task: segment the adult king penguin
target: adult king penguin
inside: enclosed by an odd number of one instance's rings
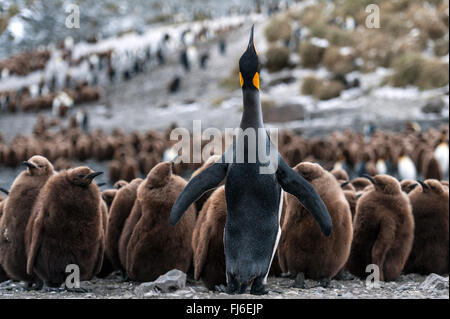
[[[297,197],[305,208],[312,214],[325,235],[330,235],[332,226],[331,218],[326,207],[317,192],[309,183],[293,170],[287,164],[273,147],[267,133],[258,135],[258,129],[264,130],[259,90],[259,59],[254,44],[252,27],[249,44],[239,61],[239,74],[243,95],[243,113],[239,132],[253,130],[257,138],[256,143],[244,138],[244,134],[239,133],[231,147],[212,165],[190,181],[179,196],[172,208],[170,219],[172,224],[176,224],[191,204],[197,200],[203,193],[215,187],[226,177],[225,192],[226,190],[227,217],[224,234],[227,289],[228,294],[244,293],[250,284],[252,294],[267,294],[266,288],[267,276],[280,238],[280,215],[283,195],[282,189]],[[262,167],[268,163],[260,163],[258,149],[265,147],[266,155],[270,149],[271,160],[267,167]],[[263,174],[260,168],[268,168]]]

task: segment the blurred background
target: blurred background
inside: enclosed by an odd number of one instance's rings
[[[425,179],[420,156],[413,153],[421,146],[428,145],[432,152],[441,143],[448,143],[449,91],[449,0],[408,1],[348,0],[273,1],[255,0],[237,1],[194,0],[138,1],[99,0],[57,1],[33,0],[0,0],[0,185],[7,188],[20,170],[20,163],[35,153],[44,154],[59,170],[83,163],[108,172],[103,181],[110,185],[117,180],[143,176],[158,162],[170,157],[169,128],[178,127],[192,128],[192,120],[202,120],[202,127],[233,128],[238,126],[243,108],[237,63],[247,44],[251,25],[255,23],[255,42],[261,61],[261,100],[266,126],[283,129],[283,153],[292,165],[311,157],[330,169],[344,161],[351,177],[356,175],[356,164],[389,160],[395,176],[398,159],[406,153],[415,161],[418,173]],[[71,13],[65,11],[70,4],[77,4],[80,15],[80,28],[66,28],[66,20]],[[378,4],[380,28],[367,28],[368,4]],[[371,137],[376,131],[396,133],[395,138],[383,134],[382,140],[398,146],[395,156],[378,138],[377,144],[371,143]],[[196,166],[186,165],[179,168],[179,173],[187,176]],[[301,147],[293,144],[297,137],[302,139]],[[448,176],[448,168],[441,168],[441,173]],[[373,151],[375,145],[381,145],[382,151]],[[329,149],[326,155],[315,149]],[[351,155],[359,150],[361,155]]]

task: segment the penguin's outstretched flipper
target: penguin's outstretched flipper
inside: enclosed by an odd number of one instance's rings
[[[228,165],[227,163],[222,163],[218,161],[198,175],[191,179],[177,199],[171,210],[170,219],[171,224],[174,225],[178,222],[190,205],[203,195],[207,191],[218,186],[220,182],[224,179],[227,173]]]
[[[279,162],[276,174],[278,182],[283,190],[295,196],[299,200],[303,207],[311,213],[318,224],[323,234],[329,236],[332,229],[332,223],[330,215],[325,205],[317,192],[312,185],[296,172],[279,156]]]

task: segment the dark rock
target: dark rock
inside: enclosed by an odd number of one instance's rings
[[[442,111],[445,105],[445,104],[442,98],[438,97],[436,98],[434,98],[427,102],[422,108],[422,112],[427,113],[432,113],[441,114]]]

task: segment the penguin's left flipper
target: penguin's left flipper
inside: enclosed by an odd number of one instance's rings
[[[227,163],[216,162],[216,163],[212,165],[201,173],[190,180],[177,199],[171,210],[170,219],[171,224],[173,225],[177,224],[180,219],[191,204],[195,202],[199,198],[207,191],[218,186],[220,182],[224,179],[227,173],[228,165]]]
[[[332,223],[330,215],[324,203],[317,192],[311,184],[296,172],[279,156],[278,169],[277,167],[276,175],[278,182],[283,190],[295,196],[299,200],[303,207],[311,213],[318,224],[323,234],[329,236],[332,229]]]

